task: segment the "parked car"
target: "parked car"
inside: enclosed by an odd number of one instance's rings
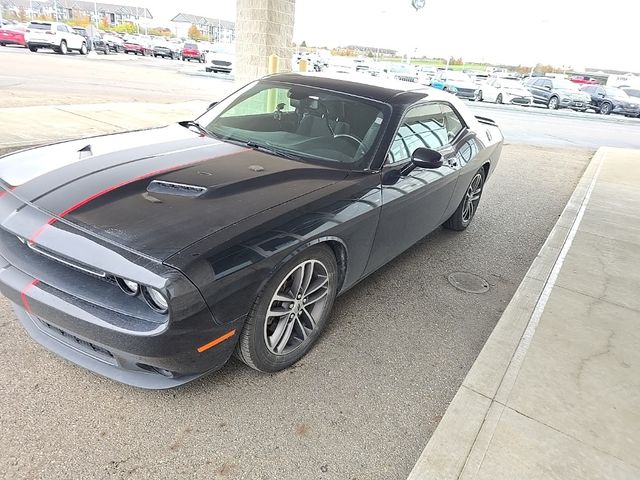
[[[377,77],[384,78],[414,83],[418,82],[419,77],[414,66],[406,63],[394,62],[378,62],[375,66]]]
[[[91,39],[93,46],[94,51],[98,52],[102,52],[103,54],[107,55],[111,53],[111,49],[108,43],[101,34],[97,34]]]
[[[490,78],[487,82],[479,86],[477,98],[480,101],[486,101],[490,102],[530,106],[533,102],[533,96],[519,81],[514,79],[494,78]]]
[[[478,87],[469,76],[462,72],[453,70],[442,70],[432,79],[431,86],[434,88],[450,92],[461,98],[472,100],[476,99],[479,92]]]
[[[454,96],[407,82],[365,83],[376,80],[362,74],[359,81],[290,73],[273,75],[252,83],[213,106],[198,119],[160,128],[87,138],[9,154],[0,160],[1,217],[0,222],[0,291],[8,298],[24,327],[35,340],[62,357],[114,380],[146,388],[167,388],[182,384],[224,366],[233,352],[249,366],[265,373],[291,367],[313,347],[327,324],[336,297],[441,226],[463,231],[476,216],[486,182],[492,178],[504,140],[494,121],[475,116]]]
[[[579,75],[574,75],[569,78],[570,82],[576,83],[580,85],[597,85],[598,81],[595,79],[587,76]]]
[[[184,44],[181,53],[181,58],[184,62],[186,60],[190,61],[192,60],[196,60],[200,63],[205,62],[204,53],[200,51],[199,46],[194,42],[188,42]]]
[[[614,113],[632,117],[636,117],[640,115],[640,102],[636,99],[630,96],[623,90],[619,88],[597,85],[587,85],[582,87],[582,91],[586,93],[590,96],[589,108],[604,115],[608,115]]]
[[[153,57],[159,57],[173,59],[177,58],[174,53],[170,45],[167,42],[157,41],[156,42],[153,47]]]
[[[538,77],[531,77],[525,81],[525,87],[532,93],[534,103],[545,105],[550,109],[569,108],[578,111],[586,111],[590,101],[590,96],[584,92],[581,92],[576,84],[566,79],[560,78]]]
[[[211,49],[205,56],[206,65],[205,70],[208,72],[232,74],[235,61],[235,46],[232,44],[217,43],[217,44],[212,45]]]
[[[123,40],[119,37],[108,33],[103,33],[102,37],[106,42],[109,46],[110,52],[117,53],[124,53],[124,44]]]
[[[26,44],[30,51],[35,52],[43,48],[48,49],[52,49],[56,52],[63,55],[71,51],[77,51],[84,55],[88,52],[87,42],[83,36],[77,34],[67,25],[63,23],[43,21],[33,21],[29,23],[25,33],[25,38]]]
[[[636,103],[640,104],[640,89],[628,87],[622,88],[622,89],[630,98],[630,99]]]
[[[123,45],[124,53],[128,54],[133,53],[137,55],[148,56],[152,56],[153,52],[151,48],[144,44],[140,40],[134,39],[125,39]]]
[[[430,86],[433,78],[437,73],[436,67],[430,66],[426,66],[422,65],[416,69],[417,79],[418,83],[423,85]]]
[[[0,28],[0,46],[15,45],[26,46],[25,39],[25,34],[24,30],[19,30],[17,26],[11,25],[7,25]]]

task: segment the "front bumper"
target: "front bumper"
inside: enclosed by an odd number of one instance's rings
[[[636,108],[626,107],[618,105],[618,106],[614,105],[612,112],[612,113],[630,116],[634,116],[635,117],[640,115],[640,108]]]
[[[568,97],[564,97],[560,99],[560,108],[566,108],[583,111],[588,108],[589,102],[582,100],[573,99]]]
[[[475,100],[476,99],[478,94],[478,90],[470,89],[465,89],[459,88],[452,92],[450,92],[455,94],[459,98]]]
[[[49,256],[35,251],[17,238],[28,238],[25,232],[32,232],[34,224],[41,224],[44,214],[9,194],[0,199],[0,217],[4,218],[0,235],[0,291],[13,305],[18,317],[31,336],[49,350],[83,367],[114,380],[139,387],[152,389],[169,388],[188,382],[210,371],[221,368],[231,356],[245,317],[225,322],[217,322],[200,293],[187,278],[176,270],[158,263],[147,262],[143,269],[139,255],[81,234],[62,224],[50,227],[38,247],[48,250]],[[154,313],[140,298],[123,295],[118,286],[107,279],[78,269],[70,259],[80,260],[91,257],[95,269],[104,269],[109,263],[111,268],[156,288],[164,288],[154,280],[164,278],[171,307],[167,317]],[[212,341],[228,335],[213,346]]]

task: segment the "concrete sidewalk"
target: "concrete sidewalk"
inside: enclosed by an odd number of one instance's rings
[[[148,128],[165,125],[181,120],[192,119],[205,111],[208,103],[198,101],[170,104],[148,103],[117,103],[76,105],[0,108],[0,149],[6,149],[41,144],[49,142],[136,129]]]
[[[640,151],[602,148],[594,157],[564,211],[409,476],[409,480],[486,479],[640,479],[640,295]]]

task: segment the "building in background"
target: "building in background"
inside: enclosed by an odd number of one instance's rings
[[[10,13],[12,17],[22,21],[27,21],[34,17],[49,18],[59,21],[66,21],[81,18],[93,18],[96,13],[99,21],[105,19],[109,25],[115,26],[124,23],[142,24],[153,18],[150,12],[147,8],[99,2],[75,0],[0,0],[0,6],[5,14]]]
[[[192,25],[196,25],[202,37],[211,42],[230,43],[235,40],[235,23],[230,21],[195,15],[183,13],[178,13],[172,20],[173,25],[172,30],[177,37],[184,38],[188,38],[188,31]]]

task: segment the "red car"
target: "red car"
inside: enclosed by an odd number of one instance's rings
[[[599,82],[595,79],[585,76],[577,75],[569,77],[569,80],[574,83],[582,85],[597,85]]]
[[[137,55],[139,54],[144,56],[151,55],[153,53],[151,49],[147,47],[137,43],[131,42],[127,42],[125,41],[123,45],[124,51],[125,54],[133,53]]]
[[[185,43],[181,52],[181,58],[184,62],[184,60],[196,60],[200,63],[204,62],[204,53],[200,51],[196,43]]]
[[[25,43],[24,32],[18,30],[12,29],[6,28],[0,28],[0,46],[13,45],[17,45],[26,46]]]

